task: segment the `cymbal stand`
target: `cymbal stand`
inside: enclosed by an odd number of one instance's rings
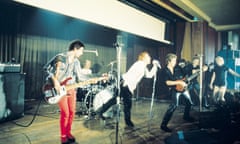
[[[89,97],[89,101],[88,106],[89,104],[87,112],[88,114],[88,115],[87,119],[91,119],[92,105],[92,96],[93,98],[92,88],[91,90],[87,92],[86,96],[86,100],[85,104],[88,102],[87,97]]]

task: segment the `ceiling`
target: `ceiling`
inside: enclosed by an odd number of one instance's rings
[[[134,0],[121,0],[128,3],[134,4],[135,7],[141,7],[142,10],[147,10],[154,13],[155,15],[159,13],[162,13],[162,8],[172,13],[176,16],[181,18],[189,22],[204,21],[206,21],[210,24],[208,25],[218,31],[224,31],[236,29],[239,30],[240,28],[240,0],[141,0],[141,2],[134,2]],[[145,4],[140,4],[143,3]]]

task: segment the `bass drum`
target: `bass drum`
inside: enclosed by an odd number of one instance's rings
[[[114,95],[111,89],[105,88],[107,89],[105,89],[101,91],[96,95],[95,96],[93,100],[93,109],[95,112],[99,110],[99,109],[103,107],[103,105],[110,101],[114,96]]]

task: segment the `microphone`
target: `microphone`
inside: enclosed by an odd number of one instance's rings
[[[97,48],[95,52],[95,53],[98,58],[98,53]]]
[[[153,59],[152,64],[157,66],[157,67],[161,69],[161,66],[159,61],[158,60],[154,60]]]

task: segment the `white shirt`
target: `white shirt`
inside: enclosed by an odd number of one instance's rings
[[[137,85],[143,77],[150,78],[151,78],[156,74],[157,70],[157,66],[155,65],[154,64],[151,70],[152,71],[149,71],[146,64],[142,61],[136,61],[129,69],[127,72],[122,75],[123,81],[124,79],[124,84],[122,85],[126,86],[126,84],[133,95],[134,90],[135,90]]]
[[[84,67],[81,71],[81,73],[85,75],[88,75],[92,74],[92,70],[90,69],[86,69]]]

